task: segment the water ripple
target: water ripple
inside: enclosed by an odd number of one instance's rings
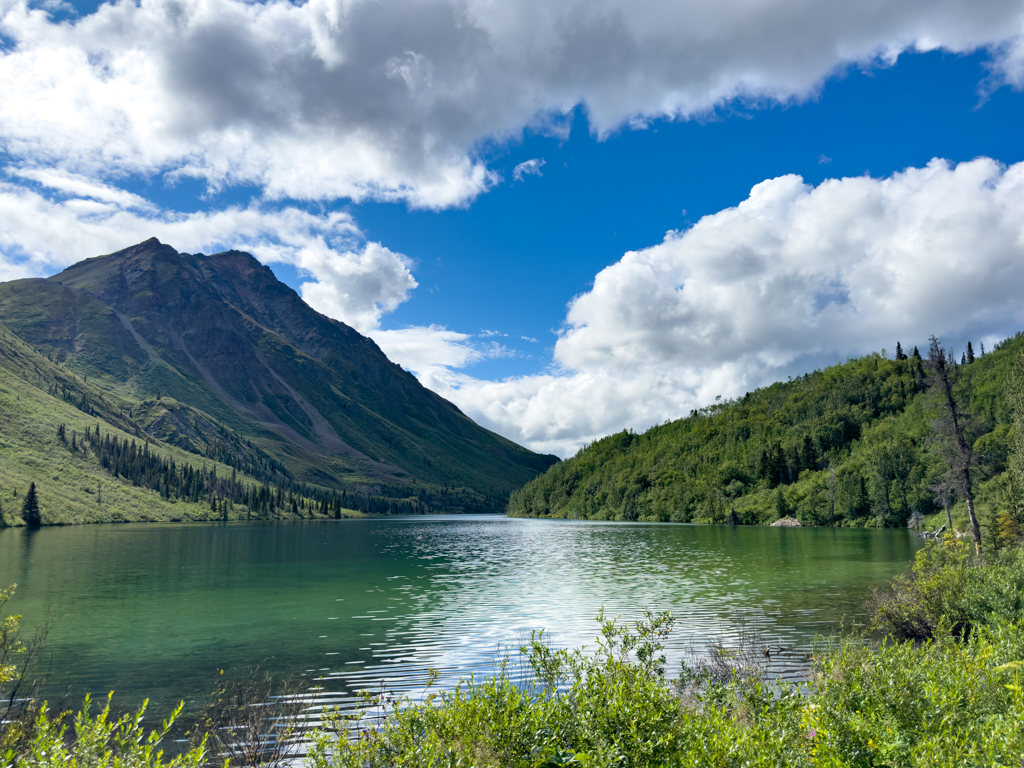
[[[138,525],[45,529],[26,539],[21,531],[0,530],[0,583],[19,582],[16,609],[30,618],[54,610],[60,617],[51,634],[52,691],[59,694],[69,682],[78,692],[118,689],[130,702],[151,696],[156,714],[182,698],[200,702],[221,668],[238,677],[257,664],[279,676],[305,675],[317,681],[316,699],[348,708],[358,704],[358,691],[372,689],[420,697],[430,669],[440,670],[439,687],[493,672],[496,664],[543,628],[548,642],[560,647],[594,646],[598,611],[633,622],[647,609],[672,612],[678,622],[666,649],[672,672],[689,650],[716,641],[735,646],[740,625],[757,628],[774,647],[772,673],[788,677],[804,674],[810,641],[844,618],[856,621],[868,592],[905,567],[918,543],[904,531],[758,528],[518,520],[495,517],[445,517],[238,525]]]

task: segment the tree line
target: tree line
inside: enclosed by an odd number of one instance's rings
[[[473,512],[492,511],[507,500],[503,497],[485,496],[467,489],[451,487],[424,487],[418,491],[407,488],[384,489],[390,495],[382,495],[376,486],[355,490],[326,488],[294,480],[280,468],[262,472],[262,478],[244,479],[235,467],[228,473],[205,464],[197,467],[188,462],[179,462],[151,449],[149,441],[120,437],[108,430],[104,433],[102,423],[86,427],[81,435],[61,423],[57,429],[57,438],[71,453],[84,459],[94,459],[113,478],[159,493],[163,499],[209,505],[209,519],[277,519],[289,517],[341,518],[348,510],[374,515],[397,514],[425,514],[454,509]],[[29,491],[32,501],[32,517],[26,516],[27,506],[22,511],[22,519],[28,526],[43,523],[34,482]]]

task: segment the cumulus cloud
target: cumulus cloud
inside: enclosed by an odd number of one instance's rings
[[[389,358],[412,370],[425,374],[434,370],[460,369],[485,359],[487,353],[472,342],[472,335],[449,330],[440,326],[432,325],[425,327],[415,327],[393,330],[378,330],[371,333],[372,337]]]
[[[0,0],[0,83],[0,147],[15,164],[52,168],[114,182],[125,175],[201,179],[214,190],[233,185],[255,185],[269,199],[323,200],[337,198],[403,200],[416,207],[438,208],[465,204],[498,181],[476,150],[482,141],[516,140],[525,128],[554,133],[566,131],[565,116],[581,104],[598,135],[658,118],[687,118],[737,98],[755,102],[800,100],[814,94],[829,74],[849,64],[893,60],[901,51],[941,49],[960,53],[984,46],[992,50],[992,76],[987,87],[1024,84],[1024,10],[1018,0],[864,0],[854,3],[725,0],[712,4],[697,0],[523,0],[495,3],[485,0],[311,0],[305,4],[281,0],[123,0],[101,4],[93,14],[58,22],[29,0]]]
[[[794,175],[758,183],[740,205],[704,218],[686,232],[669,232],[660,245],[627,254],[597,275],[592,289],[570,302],[564,328],[554,348],[555,367],[548,373],[492,383],[434,367],[421,378],[486,426],[534,448],[568,455],[582,444],[625,427],[643,429],[713,401],[716,396],[732,397],[780,378],[871,351],[924,342],[933,333],[951,342],[992,340],[1020,329],[1024,323],[1020,294],[1024,281],[1024,162],[1007,168],[987,158],[952,166],[941,160],[882,179],[864,177],[833,179],[812,188]]]
[[[513,177],[515,181],[523,181],[525,176],[530,175],[543,176],[541,169],[547,162],[543,159],[533,158],[516,165],[513,171]]]
[[[316,277],[316,281],[301,284],[301,294],[308,304],[324,314],[340,319],[364,333],[377,328],[382,315],[396,309],[418,285],[411,272],[409,260],[378,243],[368,243],[361,250],[339,253],[328,248],[322,248],[300,255],[298,265]]]

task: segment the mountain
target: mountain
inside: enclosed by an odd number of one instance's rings
[[[805,525],[888,527],[905,525],[913,514],[946,516],[932,488],[946,468],[932,432],[936,411],[922,361],[916,356],[895,360],[876,353],[751,392],[734,401],[718,403],[637,435],[627,431],[594,442],[511,495],[509,515],[590,519],[765,524],[792,515]],[[978,506],[988,523],[1005,505],[1005,469],[1013,432],[1012,410],[1005,394],[1013,369],[1024,354],[1024,337],[1020,334],[999,344],[993,352],[957,366],[960,393],[974,418],[973,447],[987,460],[979,470]],[[953,508],[954,524],[960,511]]]
[[[107,403],[101,415],[110,425],[206,459],[214,459],[274,482],[285,482],[380,499],[418,499],[431,509],[503,509],[507,494],[557,461],[556,457],[538,455],[475,424],[454,405],[422,386],[411,374],[390,361],[373,342],[346,325],[315,312],[250,254],[234,251],[210,255],[181,253],[153,239],[119,252],[82,261],[49,278],[18,280],[0,284],[0,323],[64,377],[72,377]],[[65,386],[50,382],[47,393],[68,401]]]

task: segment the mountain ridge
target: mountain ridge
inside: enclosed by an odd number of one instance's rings
[[[297,480],[343,491],[358,486],[379,487],[382,494],[405,498],[422,488],[460,489],[490,499],[485,506],[502,509],[508,493],[558,460],[539,455],[483,428],[385,356],[376,344],[345,324],[316,312],[252,255],[235,250],[213,255],[181,253],[153,238],[116,253],[86,259],[53,276],[0,283],[0,323],[44,357],[125,403],[140,428],[152,436],[195,452],[210,449],[198,433],[224,427],[283,465]]]

